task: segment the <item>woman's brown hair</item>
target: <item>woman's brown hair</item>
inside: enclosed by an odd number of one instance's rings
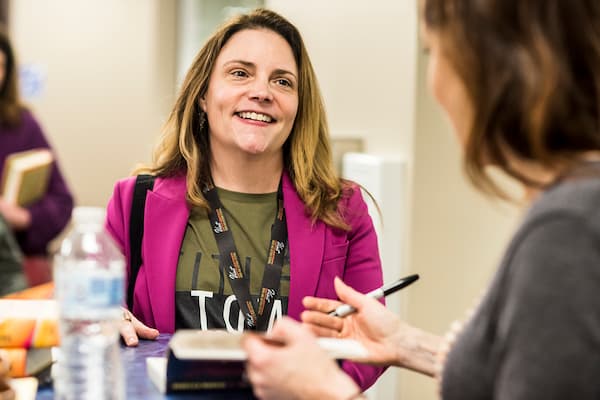
[[[584,152],[600,150],[600,0],[423,0],[423,19],[427,29],[440,36],[443,50],[464,83],[474,111],[465,149],[465,170],[475,186],[487,193],[503,194],[485,172],[485,166],[495,165],[527,185],[541,186],[542,182],[535,182],[510,167],[509,156],[532,162],[555,171],[567,169],[577,163]]]
[[[229,39],[237,32],[250,29],[267,29],[279,34],[290,45],[299,71],[298,84],[298,109],[292,131],[283,148],[285,167],[300,197],[315,221],[319,219],[332,226],[348,229],[337,208],[338,201],[346,189],[336,174],[333,167],[329,132],[323,102],[314,71],[300,33],[291,23],[277,13],[264,9],[258,9],[250,13],[238,16],[226,23],[211,36],[196,56],[185,78],[177,100],[163,129],[163,136],[154,154],[154,165],[149,168],[139,168],[135,173],[148,172],[162,177],[185,173],[187,186],[187,201],[194,206],[209,208],[201,190],[204,184],[210,182],[210,149],[207,117],[199,105],[199,99],[207,93],[211,73],[218,55]]]
[[[0,88],[0,124],[11,127],[17,126],[21,121],[21,115],[23,107],[20,101],[18,89],[18,73],[16,60],[9,37],[4,28],[0,28],[0,52],[5,55],[5,77]]]

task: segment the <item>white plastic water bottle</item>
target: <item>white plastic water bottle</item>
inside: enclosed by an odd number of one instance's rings
[[[119,327],[122,317],[121,307],[124,294],[124,258],[104,228],[104,209],[89,207],[78,207],[73,211],[74,228],[64,240],[54,261],[55,296],[60,307],[60,350],[54,376],[55,399],[124,399],[124,376],[119,350]]]

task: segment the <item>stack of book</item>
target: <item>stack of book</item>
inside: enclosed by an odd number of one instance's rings
[[[14,378],[35,376],[45,379],[49,377],[50,369],[54,359],[55,347],[59,345],[58,324],[58,309],[55,300],[0,299],[0,351],[9,361],[9,376]]]

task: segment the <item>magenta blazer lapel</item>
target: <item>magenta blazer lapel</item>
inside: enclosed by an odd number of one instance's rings
[[[180,250],[189,216],[189,209],[185,199],[186,185],[184,176],[175,178],[157,180],[153,191],[148,193],[146,202],[144,234],[142,250],[152,313],[155,318],[155,327],[162,332],[173,332],[175,328],[175,280]]]
[[[324,250],[325,226],[322,221],[318,221],[313,225],[310,216],[306,212],[306,207],[298,195],[288,174],[284,172],[283,180],[284,206],[287,220],[290,261],[290,290],[288,304],[288,315],[293,318],[298,319],[303,309],[302,300],[305,296],[312,296],[316,294],[317,285],[320,274]]]

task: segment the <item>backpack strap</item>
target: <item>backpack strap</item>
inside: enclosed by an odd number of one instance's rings
[[[138,273],[142,262],[141,255],[141,248],[144,229],[144,214],[147,191],[153,189],[155,176],[144,174],[137,176],[134,189],[130,219],[129,233],[130,245],[130,272],[128,281],[127,296],[127,305],[129,310],[133,310],[133,297],[134,289]]]

